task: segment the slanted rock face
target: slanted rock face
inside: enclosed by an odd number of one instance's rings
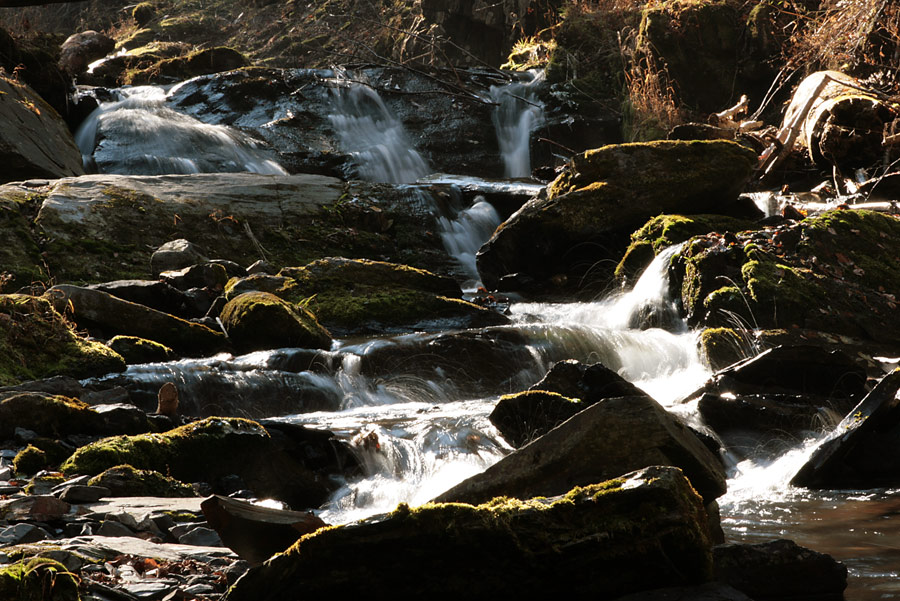
[[[243,352],[249,352],[264,349],[286,347],[317,348],[328,349],[331,345],[331,337],[328,331],[320,325],[313,314],[303,307],[293,306],[275,295],[264,292],[248,292],[238,296],[227,303],[223,309],[220,318],[229,337],[236,348]]]
[[[4,166],[0,174],[0,183],[38,178],[57,178],[83,174],[81,155],[68,128],[56,111],[28,86],[0,73],[0,160]]]
[[[548,189],[548,198],[531,200],[499,227],[491,239],[478,253],[478,269],[487,287],[496,288],[505,274],[519,274],[529,277],[538,289],[596,289],[608,285],[613,267],[624,255],[629,235],[654,215],[662,213],[706,213],[727,210],[747,181],[756,162],[755,153],[735,143],[726,141],[661,141],[607,146],[577,155]]]
[[[437,497],[438,502],[482,502],[495,496],[507,495],[522,498],[540,495],[553,495],[572,486],[605,479],[614,474],[649,465],[674,465],[680,467],[707,503],[725,492],[725,476],[721,463],[689,430],[650,398],[644,396],[606,399],[591,406],[527,445],[507,456],[480,474],[468,479]]]
[[[86,71],[90,63],[107,55],[115,49],[116,43],[112,38],[93,30],[90,30],[70,35],[61,46],[59,66],[71,76],[78,75]]]
[[[426,597],[440,590],[440,596],[484,598],[496,597],[552,598],[573,594],[595,599],[613,599],[630,592],[707,581],[712,570],[702,502],[677,468],[655,467],[604,482],[573,489],[563,496],[528,500],[496,499],[482,505],[430,504],[415,508],[402,505],[386,517],[341,527],[321,529],[247,574],[224,596],[227,601],[268,601],[337,595],[364,595],[374,590],[391,592],[405,598]]]

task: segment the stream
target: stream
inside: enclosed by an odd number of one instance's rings
[[[477,377],[486,367],[462,356],[427,360],[415,351],[430,337],[455,333],[399,335],[336,341],[331,350],[315,353],[294,349],[134,366],[117,376],[154,391],[165,381],[177,382],[187,409],[195,402],[191,391],[217,390],[257,407],[272,398],[291,399],[306,409],[276,419],[327,429],[357,445],[367,476],[361,480],[341,482],[339,491],[317,512],[328,523],[342,523],[393,510],[399,502],[420,504],[498,461],[512,450],[487,419],[501,394],[521,391],[539,380],[554,362],[565,359],[604,363],[669,408],[712,375],[697,354],[697,334],[688,330],[665,294],[667,263],[676,248],[660,253],[632,290],[588,303],[510,303],[511,325],[491,328],[491,336],[513,336],[524,341],[512,370],[503,362],[504,377],[485,383]],[[752,543],[784,537],[845,562],[851,574],[845,598],[864,601],[900,597],[900,543],[900,491],[806,491],[787,484],[812,451],[822,433],[809,432],[807,439],[792,441],[778,458],[727,458],[730,490],[719,501],[727,541]],[[149,86],[118,91],[119,99],[102,105],[85,123],[77,136],[87,163],[104,172],[137,174],[245,170],[263,173],[285,172],[249,135],[224,125],[210,125],[166,105],[167,89]],[[371,181],[412,184],[431,173],[427,163],[415,149],[400,120],[391,113],[373,89],[340,74],[341,84],[332,88],[333,112],[328,116],[343,151],[357,160],[360,176]],[[532,90],[542,79],[536,75],[534,81],[493,88],[489,95],[499,104],[493,117],[507,177],[527,177],[531,170],[528,158],[529,135],[543,117]],[[498,211],[483,196],[445,212],[435,210],[444,246],[469,279],[462,286],[471,293],[479,284],[474,255],[501,221]],[[396,352],[408,358],[384,372],[364,368],[371,358]],[[120,149],[120,161],[96,163],[92,156],[97,145]],[[666,329],[646,326],[641,317],[649,312],[664,316]],[[698,420],[679,405],[678,412],[688,421]],[[445,180],[465,185],[465,174]]]

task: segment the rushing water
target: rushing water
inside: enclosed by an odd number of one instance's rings
[[[101,104],[82,124],[76,133],[76,141],[82,153],[86,170],[106,173],[147,175],[227,172],[245,171],[264,174],[287,174],[285,170],[248,135],[224,125],[215,125],[204,123],[191,116],[174,110],[166,105],[167,89],[159,86],[140,86],[117,90],[118,100]]]
[[[532,131],[540,124],[543,116],[543,108],[537,98],[536,89],[544,82],[544,71],[529,71],[530,80],[526,82],[514,82],[501,86],[493,86],[490,91],[492,100],[498,105],[492,116],[505,169],[505,176],[511,178],[529,177],[531,173],[530,154],[530,140]]]

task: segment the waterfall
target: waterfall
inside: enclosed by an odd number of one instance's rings
[[[459,212],[454,219],[442,216],[438,220],[442,241],[447,252],[456,259],[469,279],[463,285],[463,289],[473,291],[481,284],[476,264],[476,253],[491,236],[502,220],[494,207],[479,195],[473,205]]]
[[[543,107],[537,98],[536,89],[544,80],[544,71],[529,71],[530,80],[526,82],[514,82],[501,86],[491,86],[490,91],[491,99],[498,105],[492,116],[505,169],[505,177],[514,178],[529,177],[531,173],[530,154],[530,136],[532,131],[539,126],[543,117]]]
[[[159,86],[139,86],[119,89],[119,100],[102,103],[82,124],[76,133],[76,141],[82,153],[86,170],[120,174],[147,175],[230,172],[246,171],[263,174],[288,174],[285,170],[248,135],[223,125],[210,125],[167,107],[167,90]]]
[[[387,183],[410,183],[430,173],[430,169],[423,157],[415,150],[409,140],[402,123],[391,113],[376,90],[363,81],[354,80],[345,72],[336,70],[333,93],[335,111],[329,118],[338,136],[341,149],[351,155],[357,165],[361,179],[369,181]]]

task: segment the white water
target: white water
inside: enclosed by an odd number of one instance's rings
[[[103,173],[133,174],[146,175],[233,172],[245,171],[264,174],[287,174],[279,164],[259,149],[258,144],[246,134],[223,125],[210,125],[166,106],[167,90],[159,86],[141,86],[117,90],[120,97],[117,101],[102,103],[80,126],[75,137],[87,169],[91,171],[94,165]]]
[[[410,183],[428,174],[432,171],[422,156],[414,149],[402,124],[389,110],[376,90],[364,82],[354,80],[345,72],[337,72],[332,87],[335,111],[329,118],[338,136],[341,149],[352,156],[358,167],[360,179],[369,181],[387,183]]]
[[[530,150],[530,139],[532,131],[540,125],[543,117],[543,108],[536,95],[536,88],[544,81],[544,71],[530,71],[531,80],[527,82],[514,82],[501,86],[492,86],[490,90],[491,98],[498,105],[492,116],[505,169],[505,176],[509,178],[529,177],[531,173]]]
[[[462,268],[468,279],[462,286],[464,290],[473,291],[480,285],[480,277],[476,265],[476,253],[491,236],[502,220],[493,205],[485,201],[483,196],[477,196],[474,204],[458,213],[454,219],[443,216],[437,217],[443,244],[448,253],[455,258]]]

